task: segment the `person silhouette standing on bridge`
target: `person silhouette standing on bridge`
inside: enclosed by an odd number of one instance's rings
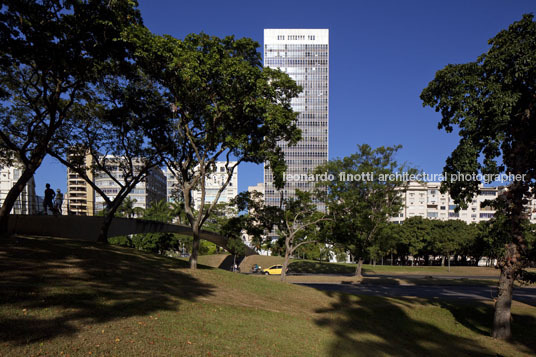
[[[50,188],[50,184],[46,183],[46,188],[44,194],[44,200],[43,204],[44,208],[44,214],[46,215],[48,214],[47,209],[48,206],[53,214],[54,211],[53,200],[54,200],[55,194],[54,190]]]

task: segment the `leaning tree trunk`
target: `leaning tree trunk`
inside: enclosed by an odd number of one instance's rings
[[[289,263],[290,255],[292,252],[290,248],[290,243],[288,237],[287,240],[286,245],[287,249],[285,251],[285,255],[281,273],[281,281],[284,282],[286,281],[286,274],[287,268]]]
[[[20,194],[24,189],[27,183],[31,178],[36,170],[30,168],[26,168],[13,187],[9,191],[0,209],[0,237],[8,237],[8,231],[9,215],[17,200]]]
[[[511,308],[513,288],[515,277],[513,273],[513,269],[510,267],[504,267],[501,271],[499,283],[499,291],[497,299],[496,299],[493,326],[492,337],[503,340],[511,338]]]

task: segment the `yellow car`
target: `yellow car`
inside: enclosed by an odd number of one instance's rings
[[[268,275],[280,275],[282,272],[282,265],[274,265],[268,268],[264,269],[263,270],[263,274]]]

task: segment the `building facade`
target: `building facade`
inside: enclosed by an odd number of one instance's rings
[[[467,208],[456,211],[457,206],[452,198],[449,194],[440,192],[441,182],[410,182],[407,187],[400,192],[403,203],[403,207],[397,216],[391,218],[391,222],[400,223],[406,219],[417,216],[429,219],[447,220],[454,219],[461,220],[467,223],[478,223],[482,221],[487,221],[493,217],[495,213],[494,209],[488,206],[481,206],[487,200],[493,200],[507,188],[502,186],[494,187],[487,187],[481,186],[478,193],[469,204]],[[527,207],[527,213],[532,223],[536,223],[536,200],[529,200]]]
[[[77,173],[68,168],[67,171],[67,191],[65,195],[63,211],[70,215],[93,216],[95,212],[95,193],[93,188]],[[92,163],[91,156],[86,154],[85,159],[85,163],[86,167],[91,167]],[[88,169],[87,174],[92,181],[94,176],[92,171]]]
[[[133,206],[145,209],[149,208],[151,204],[162,200],[166,200],[166,186],[167,188],[166,176],[160,168],[156,167],[149,170],[145,178],[136,185],[127,196],[134,201]],[[94,183],[107,194],[110,198],[114,198],[120,190],[120,186],[105,173],[96,171],[94,175]],[[117,180],[122,180],[123,174],[120,163],[111,161],[108,169]],[[95,206],[96,212],[103,210],[106,206],[104,199],[98,193],[95,197]],[[135,163],[135,166],[141,166],[141,163]]]
[[[225,167],[227,163],[226,161],[217,161],[215,171],[207,176],[205,187],[205,203],[212,203],[215,199],[218,192],[227,179],[228,175]],[[228,203],[232,199],[238,195],[238,167],[236,167],[228,185],[222,192],[218,201],[220,203]],[[170,202],[177,200],[180,195],[180,189],[178,186],[177,180],[173,174],[168,170],[166,171],[167,183],[167,200]],[[193,190],[192,195],[195,209],[199,209],[201,202],[201,190]],[[237,162],[231,161],[228,165],[234,166]]]
[[[27,215],[36,214],[39,212],[43,211],[42,203],[40,204],[35,192],[35,182],[33,176],[27,183],[17,199],[14,206],[9,214],[18,214]],[[20,177],[22,172],[22,169],[12,166],[6,166],[0,165],[0,206],[2,206],[8,193]]]
[[[258,193],[262,194],[264,198],[265,191],[265,187],[264,183],[257,183],[257,185],[253,186],[248,186],[248,192],[251,193],[257,192]],[[264,200],[263,198],[263,202]]]
[[[317,166],[325,163],[328,159],[329,109],[329,29],[264,29],[264,67],[277,68],[286,73],[302,87],[303,91],[298,98],[293,99],[292,104],[294,111],[299,112],[298,126],[302,131],[302,140],[295,146],[289,148],[285,142],[278,143],[283,149],[287,166],[287,175],[300,175],[312,173]],[[265,200],[267,205],[277,206],[280,204],[281,192],[275,189],[273,182],[273,175],[266,163],[264,172]],[[313,182],[296,181],[298,182],[287,182],[283,190],[283,198],[290,198],[295,196],[295,190],[310,191],[314,186]]]
[[[73,215],[79,215],[92,216],[106,208],[105,200],[83,179],[75,172],[68,170],[67,193],[64,205],[64,210]],[[166,199],[166,177],[160,168],[153,168],[142,181],[137,184],[128,195],[130,199],[135,200],[134,207],[146,209],[154,202]],[[107,173],[97,170],[88,169],[87,175],[97,187],[98,187],[112,199],[116,196],[120,189],[120,187]],[[120,180],[124,179],[120,161],[111,157],[107,164],[109,171],[115,179]],[[90,155],[86,155],[86,167],[90,168],[93,166]],[[134,162],[135,167],[141,165],[141,162],[138,163]]]

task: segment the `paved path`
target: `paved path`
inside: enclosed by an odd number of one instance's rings
[[[360,295],[385,296],[395,297],[408,296],[427,298],[456,299],[475,300],[490,300],[497,296],[497,288],[493,287],[479,286],[439,286],[435,285],[431,286],[420,285],[361,285],[339,284],[313,283],[298,283],[296,284],[327,291],[337,291]],[[514,300],[528,304],[532,306],[536,306],[536,288],[514,288]]]

